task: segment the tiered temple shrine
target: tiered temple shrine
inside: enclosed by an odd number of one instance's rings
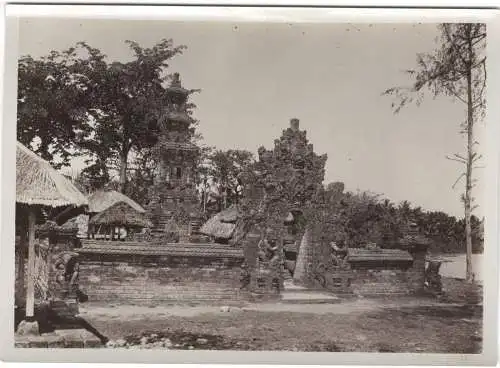
[[[153,233],[157,235],[168,233],[173,225],[180,230],[183,234],[189,236],[194,228],[198,227],[200,219],[199,204],[195,182],[196,163],[199,149],[192,141],[192,127],[193,119],[188,115],[186,105],[190,91],[182,87],[178,72],[173,77],[171,85],[167,89],[167,97],[171,108],[161,123],[157,149],[159,160],[159,172],[156,178],[154,188],[152,188],[151,199],[148,208],[149,217],[153,223]]]

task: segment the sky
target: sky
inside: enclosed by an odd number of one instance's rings
[[[179,72],[185,88],[202,89],[192,100],[197,106],[195,113],[205,144],[222,149],[246,149],[256,153],[258,146],[273,147],[273,141],[288,127],[290,118],[298,118],[316,152],[328,155],[325,182],[343,181],[348,191],[369,190],[397,202],[404,200],[428,210],[440,210],[459,217],[464,217],[460,197],[464,186],[462,182],[452,189],[453,184],[462,171],[460,164],[447,160],[446,155],[465,152],[465,138],[458,133],[458,126],[465,116],[464,105],[446,97],[428,98],[419,106],[409,106],[396,115],[391,108],[392,99],[381,94],[389,87],[410,85],[412,79],[403,71],[415,67],[416,53],[434,50],[437,31],[435,24],[321,24],[197,22],[67,19],[39,19],[20,19],[19,28],[19,54],[40,57],[54,50],[62,50],[80,41],[86,41],[106,54],[109,60],[125,61],[132,55],[123,41],[134,40],[147,48],[164,38],[171,38],[176,45],[187,45],[187,50],[170,63],[170,72]],[[74,161],[75,170],[82,169],[82,161]]]

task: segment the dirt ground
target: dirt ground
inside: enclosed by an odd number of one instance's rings
[[[400,298],[398,299],[357,299],[335,304],[286,304],[282,303],[252,304],[228,307],[212,306],[158,306],[122,305],[110,306],[91,304],[81,305],[81,315],[102,333],[112,340],[112,344],[130,348],[143,347],[147,348],[261,350],[310,351],[464,353],[479,353],[481,349],[482,323],[482,306],[464,303],[460,300],[442,302],[427,298]]]

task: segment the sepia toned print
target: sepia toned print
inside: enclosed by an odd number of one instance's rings
[[[485,167],[482,144],[486,106],[486,25],[478,23],[408,24],[282,24],[131,21],[26,18],[19,21],[16,172],[15,347],[20,348],[57,348],[479,354],[483,351],[484,220],[482,171]]]

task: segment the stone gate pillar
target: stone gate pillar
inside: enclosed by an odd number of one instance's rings
[[[425,287],[426,258],[430,242],[427,238],[420,234],[416,224],[412,223],[403,228],[403,238],[399,240],[400,247],[407,250],[413,256],[413,264],[409,272],[408,285],[411,292],[416,293],[423,292]]]

